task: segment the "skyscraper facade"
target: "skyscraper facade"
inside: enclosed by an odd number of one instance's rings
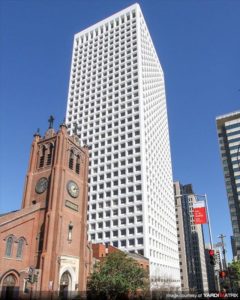
[[[232,247],[233,252],[233,256],[240,259],[240,111],[220,116],[216,118],[218,135],[219,144],[222,163],[226,188],[231,219],[233,232]]]
[[[194,223],[193,204],[197,202],[197,197],[194,193],[191,184],[183,185],[179,181],[174,182],[174,186],[176,210],[176,215],[178,236],[181,277],[183,291],[184,290],[204,292],[208,292],[208,282],[205,255],[204,237],[203,232],[202,225]]]
[[[149,258],[152,283],[180,287],[180,277],[175,214],[167,113],[163,72],[156,52],[139,5],[135,4],[76,34],[74,40],[66,119],[70,133],[76,129],[82,142],[89,145],[90,153],[89,192],[89,207],[88,212],[89,238],[95,243],[100,242],[109,243],[116,247],[129,252],[136,252]]]

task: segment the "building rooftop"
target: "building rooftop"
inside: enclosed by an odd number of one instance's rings
[[[148,261],[150,260],[146,257],[140,254],[136,253],[124,252],[128,255],[127,256],[131,257],[135,259],[144,259]]]
[[[16,210],[8,212],[4,213],[2,213],[1,212],[0,217],[2,217],[9,214],[19,211],[20,210]]]
[[[232,112],[227,114],[221,115],[216,117],[216,121],[223,120],[224,118],[224,121],[228,121],[229,120],[237,118],[235,117],[239,115],[240,117],[240,111],[234,111],[236,112]]]
[[[137,9],[141,11],[140,5],[137,3],[135,3],[128,7],[100,21],[75,34],[75,38],[76,38],[96,29],[110,22],[115,19],[116,19],[129,12],[135,9],[136,11]]]

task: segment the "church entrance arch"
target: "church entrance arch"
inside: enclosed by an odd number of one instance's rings
[[[67,271],[66,271],[62,274],[60,282],[60,299],[67,299],[71,290],[72,283],[72,279],[70,273]]]
[[[11,273],[4,277],[2,284],[2,298],[5,299],[17,299],[18,297],[19,290],[18,281],[17,277],[12,273]]]

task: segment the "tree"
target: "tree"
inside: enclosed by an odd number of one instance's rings
[[[124,253],[120,251],[113,253],[109,254],[105,259],[95,265],[93,273],[92,273],[88,282],[88,289],[92,295],[96,296],[98,299],[102,297],[113,300],[119,298],[124,295],[135,294],[138,289],[144,290],[148,281],[148,273],[133,259],[129,257]]]
[[[238,261],[234,261],[230,264],[229,265],[228,269],[229,273],[229,276],[231,280],[233,288],[239,288],[240,276],[240,260],[236,260]]]

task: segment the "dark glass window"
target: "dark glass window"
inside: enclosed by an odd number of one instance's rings
[[[14,237],[8,237],[6,244],[6,247],[5,256],[10,257],[11,257],[12,253],[13,238]]]
[[[19,258],[23,257],[22,256],[23,250],[24,240],[22,237],[20,240],[19,238],[18,244],[16,257]]]

